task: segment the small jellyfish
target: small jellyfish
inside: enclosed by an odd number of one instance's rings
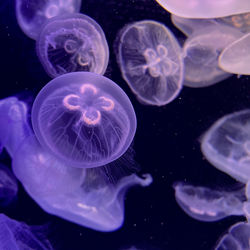
[[[107,78],[97,74],[86,72],[76,72],[63,75],[49,82],[40,92],[36,98],[32,110],[32,122],[34,131],[40,143],[52,153],[71,166],[84,168],[101,166],[117,159],[128,149],[134,137],[136,129],[136,116],[132,105],[129,99],[122,89],[112,81]]]
[[[213,190],[209,188],[203,187],[198,187],[190,185],[183,183],[176,183],[174,186],[175,192],[175,196],[176,200],[179,205],[189,216],[201,221],[216,221],[232,215],[243,216],[245,215],[243,208],[243,204],[246,199],[244,192],[244,187],[236,191],[225,191]]]
[[[250,33],[247,33],[247,34],[243,36],[227,46],[222,52],[219,58],[219,64],[220,68],[227,72],[242,75],[250,75],[250,69],[249,65],[250,55]]]
[[[117,58],[123,77],[133,92],[142,103],[147,104],[161,106],[170,102],[176,98],[182,88],[183,78],[183,60],[181,54],[181,49],[178,42],[170,30],[162,24],[158,22],[150,20],[144,20],[127,25],[120,33],[119,37],[119,41],[117,54]]]
[[[11,97],[0,100],[0,142],[1,148],[5,147],[11,157],[19,146],[22,141],[27,135],[31,134],[31,130],[28,124],[27,119],[27,107],[25,103],[21,101],[14,97]]]
[[[52,250],[53,248],[49,240],[45,238],[46,234],[47,234],[46,230],[46,226],[29,226],[23,222],[19,222],[10,218],[3,214],[0,214],[0,250],[26,250],[30,249],[41,250]]]
[[[202,138],[202,142],[201,147],[203,153],[207,160],[214,166],[220,170],[228,174],[232,177],[241,182],[246,183],[250,180],[250,113],[250,109],[247,109],[227,115],[221,118],[216,122],[212,125]]]
[[[69,14],[79,12],[81,5],[81,0],[16,0],[16,16],[20,27],[26,35],[33,39],[37,39],[41,30],[42,25],[48,20],[53,17],[65,14]]]
[[[185,70],[185,76],[184,85],[190,87],[197,88],[210,86],[219,82],[231,76],[232,75],[220,69],[218,63],[218,59],[222,50],[231,43],[237,39],[242,36],[242,33],[236,29],[229,27],[225,25],[217,24],[214,25],[208,24],[208,26],[201,29],[196,30],[192,35],[188,37],[183,47],[183,54]]]
[[[10,168],[8,168],[2,164],[0,164],[0,207],[6,206],[10,204],[16,197],[18,190],[18,186],[17,181],[15,177],[9,169]]]
[[[13,171],[31,197],[47,212],[83,226],[99,231],[112,231],[117,229],[122,225],[124,218],[124,196],[127,190],[130,186],[137,185],[148,186],[152,181],[152,177],[146,174],[143,179],[134,174],[123,176],[115,182],[111,182],[109,177],[105,171],[107,169],[102,167],[90,169],[74,168],[60,161],[39,144],[34,135],[30,136],[23,143],[13,158]]]
[[[233,15],[237,14],[246,13],[250,11],[250,7],[249,0],[229,0],[231,1],[225,0],[214,1],[208,0],[188,0],[190,1],[182,0],[156,0],[161,6],[169,12],[178,16],[189,18],[214,18]]]
[[[106,70],[109,57],[109,50],[105,35],[101,27],[91,18],[83,14],[71,14],[67,15],[64,15],[52,18],[44,25],[37,40],[36,45],[37,54],[46,72],[53,78],[66,73],[78,71],[88,71],[103,75]]]
[[[215,250],[249,250],[250,248],[250,224],[245,222],[239,222],[230,227],[227,233],[220,238],[216,245]]]

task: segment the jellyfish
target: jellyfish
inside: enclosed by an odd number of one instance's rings
[[[49,240],[45,238],[46,234],[46,226],[29,226],[23,222],[19,222],[6,216],[5,214],[0,214],[0,241],[0,249],[4,250],[15,249],[25,249],[48,250],[52,250],[53,248]]]
[[[34,131],[40,143],[52,153],[71,166],[80,167],[95,167],[104,165],[115,160],[125,153],[129,147],[134,137],[136,129],[136,116],[132,105],[129,99],[123,90],[112,81],[107,78],[100,75],[88,72],[74,72],[57,77],[48,83],[39,93],[34,102],[32,110],[32,123]]]
[[[236,29],[225,25],[220,24],[212,25],[208,24],[208,26],[198,30],[188,37],[183,47],[183,53],[185,69],[185,76],[184,85],[190,87],[197,88],[210,86],[219,82],[231,76],[231,74],[224,71],[220,69],[218,63],[218,59],[222,50],[231,43],[237,39],[242,36],[242,33]]]
[[[245,216],[244,207],[244,203],[247,199],[245,195],[245,187],[232,191],[214,190],[210,188],[204,187],[195,186],[179,182],[174,184],[175,193],[175,197],[177,202],[182,209],[191,217],[198,220],[203,221],[216,221],[232,215],[239,216]]]
[[[206,0],[191,0],[187,1],[183,0],[156,0],[163,8],[175,15],[187,18],[214,18],[227,16],[244,13],[250,12],[250,5],[248,0],[229,0],[231,1],[225,0],[216,1]]]
[[[2,164],[0,164],[0,207],[3,207],[9,205],[16,197],[18,190],[18,186],[17,181],[15,177],[9,169],[9,168],[5,166]]]
[[[25,34],[29,37],[35,40],[38,38],[41,28],[46,21],[53,17],[65,14],[69,14],[81,11],[80,10],[81,4],[81,0],[16,0],[16,16],[20,27]]]
[[[40,145],[34,135],[26,138],[13,158],[13,163],[12,165],[14,173],[23,185],[29,195],[47,212],[83,226],[99,231],[113,231],[121,227],[124,219],[124,195],[129,187],[135,185],[148,186],[152,181],[151,175],[146,175],[141,178],[135,174],[125,175],[114,182],[111,181],[108,174],[106,174],[106,167],[92,168],[75,168],[61,161]],[[114,167],[119,168],[119,166]]]
[[[247,34],[241,37],[232,43],[227,46],[222,52],[219,58],[219,64],[220,68],[227,72],[242,75],[250,75],[249,63],[250,57],[250,45],[249,47],[250,39],[250,33],[247,33]]]
[[[137,97],[143,104],[147,104],[159,106],[165,105],[175,99],[181,90],[183,81],[183,62],[181,54],[181,49],[176,39],[170,30],[162,24],[158,22],[150,20],[144,20],[127,25],[121,32],[120,31],[117,58],[123,77],[131,89]]]
[[[78,14],[74,14],[62,15],[52,18],[44,25],[36,42],[36,48],[37,54],[46,72],[53,78],[66,73],[78,71],[88,71],[103,75],[107,67],[109,56],[109,50],[105,35],[101,27],[91,18],[83,14]]]
[[[206,158],[213,166],[226,173],[238,181],[246,184],[250,179],[250,168],[249,170],[250,162],[250,109],[246,109],[226,115],[221,118],[213,124],[205,134],[202,139],[201,148],[203,153]]]
[[[223,235],[217,243],[215,249],[216,250],[246,250],[250,249],[250,240],[249,242],[250,234],[250,224],[246,222],[239,222],[230,227],[227,233]]]
[[[11,157],[19,146],[22,141],[27,135],[31,134],[31,130],[28,124],[27,119],[27,106],[24,102],[20,101],[15,97],[11,97],[0,100],[0,142],[1,148],[5,147]]]

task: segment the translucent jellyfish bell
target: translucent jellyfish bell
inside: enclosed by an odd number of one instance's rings
[[[181,54],[181,49],[177,41],[171,31],[164,25],[158,22],[150,20],[144,20],[126,26],[120,33],[117,57],[123,77],[137,97],[142,103],[160,106],[168,103],[175,99],[181,90],[183,81],[183,60]]]
[[[86,168],[101,166],[113,161],[121,156],[129,147],[134,137],[136,129],[136,116],[132,105],[129,99],[122,89],[112,81],[107,78],[97,74],[86,72],[76,72],[63,75],[51,81],[42,89],[36,98],[32,110],[32,122],[35,133],[40,143],[52,153],[71,166]]]
[[[37,49],[37,54],[46,72],[53,78],[62,74],[78,71],[88,71],[100,74],[104,74],[107,67],[109,56],[109,50],[105,35],[101,27],[91,18],[83,14],[71,14],[67,15],[64,15],[52,18],[44,25],[37,40],[36,51]]]
[[[250,33],[247,33],[247,34],[243,36],[227,46],[222,52],[219,58],[219,64],[220,68],[227,72],[242,75],[250,75],[250,69],[249,65],[250,55]]]
[[[246,198],[244,194],[244,188],[234,191],[228,192],[230,191],[215,190],[205,187],[198,187],[179,182],[174,185],[175,193],[175,197],[177,202],[182,209],[190,216],[195,219],[202,221],[216,221],[232,215],[242,216],[246,215],[243,209],[243,205]]]
[[[91,169],[73,168],[60,161],[39,144],[34,135],[25,140],[13,158],[13,171],[31,197],[47,212],[83,226],[100,231],[112,231],[117,229],[122,225],[124,218],[124,196],[127,189],[131,186],[136,185],[148,186],[152,181],[151,175],[145,175],[143,180],[134,174],[121,177],[116,183],[112,183],[102,167]]]
[[[178,16],[189,18],[214,18],[249,12],[250,10],[250,5],[249,0],[229,0],[231,1],[225,0],[214,1],[208,0],[188,0],[190,1],[182,0],[156,0],[163,8],[172,13]]]
[[[25,34],[31,38],[36,40],[40,32],[42,25],[49,19],[56,16],[78,12],[80,9],[81,4],[81,0],[16,0],[16,15],[19,25]]]
[[[23,222],[19,222],[15,220],[10,218],[3,214],[0,214],[0,250],[6,250],[10,249],[12,250],[21,249],[25,250],[25,249],[48,250],[53,250],[53,248],[49,241],[45,238],[46,232],[46,226],[29,226]]]
[[[192,35],[188,37],[183,47],[183,54],[185,69],[185,76],[184,85],[186,86],[195,88],[200,87],[206,87],[212,85],[221,81],[231,76],[232,75],[220,69],[218,63],[218,59],[222,50],[231,43],[237,39],[242,36],[242,33],[236,29],[220,24],[215,24],[213,25],[209,24],[201,29],[196,30]]]
[[[246,250],[250,249],[250,240],[249,242],[250,234],[250,224],[245,222],[239,222],[230,227],[227,233],[220,238],[216,245],[215,250]]]
[[[222,171],[228,174],[234,178],[241,182],[246,183],[250,180],[250,110],[244,110],[230,114],[223,117],[213,124],[211,128],[206,132],[202,140],[201,148],[204,155],[211,164]]]
[[[27,107],[25,103],[21,101],[14,97],[10,97],[5,99],[0,100],[0,141],[1,147],[5,147],[11,157],[17,148],[18,148],[20,144],[27,135],[31,134],[31,130],[28,124],[27,119]]]

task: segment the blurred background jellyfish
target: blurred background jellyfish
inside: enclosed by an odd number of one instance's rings
[[[222,236],[217,243],[215,247],[215,250],[246,250],[250,249],[250,240],[249,242],[250,236],[250,224],[245,222],[239,222],[230,227],[227,233]]]
[[[217,168],[222,171],[226,173],[237,180],[243,183],[247,183],[250,179],[250,111],[249,109],[226,115],[213,124],[203,137],[201,146],[203,154],[210,163]]]
[[[10,218],[3,214],[0,214],[0,250],[17,249],[25,249],[48,250],[52,250],[53,248],[51,244],[47,238],[46,240],[46,226],[29,226],[23,222],[19,222]]]
[[[67,15],[63,15],[55,17],[49,20],[43,27],[37,40],[36,48],[38,57],[49,76],[53,78],[62,74],[78,71],[88,71],[100,74],[104,74],[108,64],[109,54],[109,50],[105,35],[101,27],[91,18],[83,14],[71,14]]]
[[[183,210],[187,214],[191,217],[197,220],[204,221],[217,221],[229,216],[245,216],[244,207],[244,203],[247,199],[245,195],[245,187],[241,187],[236,190],[227,191],[221,190],[214,190],[210,188],[204,187],[195,186],[187,184],[180,182],[174,184],[175,193],[175,197],[178,204]]]
[[[27,107],[25,103],[21,101],[14,97],[11,97],[0,100],[0,144],[2,149],[4,146],[11,157],[19,146],[22,141],[30,134],[31,134],[31,130],[27,120]]]
[[[242,75],[250,75],[250,69],[249,65],[250,55],[250,33],[247,33],[247,34],[243,36],[227,46],[222,52],[219,58],[219,64],[220,68],[227,72]]]
[[[249,0],[229,0],[231,1],[225,0],[214,1],[208,0],[188,0],[190,1],[182,0],[156,0],[163,8],[172,13],[178,16],[189,18],[212,18],[228,16],[232,15],[237,14],[245,13],[250,11],[250,5]]]
[[[15,177],[12,173],[7,167],[0,163],[0,207],[6,206],[8,205],[16,198],[18,190],[18,186],[17,181]]]
[[[122,225],[124,218],[124,197],[127,189],[131,186],[136,185],[147,186],[152,182],[152,178],[149,174],[140,179],[136,174],[125,175],[112,182],[111,180],[113,173],[109,174],[106,171],[108,167],[102,167],[91,169],[74,168],[60,161],[39,144],[34,135],[30,136],[23,143],[13,158],[13,171],[31,197],[47,212],[83,226],[100,231],[112,231],[117,229]],[[121,166],[115,166],[110,168],[111,172],[115,167],[118,168]]]
[[[160,106],[167,104],[176,98],[182,88],[183,78],[183,61],[180,47],[177,40],[169,29],[161,23],[150,20],[144,20],[127,25],[120,31],[118,45],[117,58],[123,77],[131,89],[136,95],[139,101],[145,104]]]
[[[238,30],[234,28],[224,25],[220,24],[216,24],[212,25],[209,23],[203,23],[208,25],[204,26],[200,29],[195,30],[187,39],[184,44],[183,49],[183,54],[185,70],[185,76],[184,85],[190,87],[196,88],[201,87],[206,87],[217,83],[231,76],[231,74],[224,71],[219,68],[218,61],[220,54],[224,48],[242,36],[242,33]]]
[[[49,82],[39,93],[35,100],[32,110],[32,123],[34,131],[40,143],[52,153],[71,166],[84,168],[101,166],[111,162],[123,155],[130,145],[134,137],[137,125],[135,113],[132,105],[129,99],[123,90],[116,84],[107,78],[97,74],[86,72],[76,72],[63,75]]]
[[[16,0],[16,16],[20,27],[26,35],[33,39],[37,39],[41,29],[42,25],[49,19],[56,16],[66,14],[74,13],[80,11],[81,4],[81,0]]]

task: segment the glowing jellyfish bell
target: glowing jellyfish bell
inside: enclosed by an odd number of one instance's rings
[[[163,8],[172,13],[178,16],[189,18],[214,18],[232,15],[237,14],[245,13],[250,11],[250,4],[249,0],[211,0],[188,0],[190,1],[182,0],[156,0]]]
[[[132,105],[129,99],[122,89],[112,81],[107,78],[97,74],[86,72],[76,72],[63,75],[49,82],[40,92],[36,98],[32,110],[32,120],[33,128],[38,139],[41,144],[62,160],[72,166],[85,168],[101,166],[113,161],[120,157],[129,147],[134,137],[136,129],[136,116]]]
[[[247,34],[243,36],[227,46],[222,52],[219,58],[219,64],[220,68],[227,72],[236,74],[245,75],[250,75],[249,60],[250,62],[250,33],[247,33]]]
[[[108,64],[109,54],[109,50],[105,35],[101,27],[91,18],[83,14],[70,14],[56,17],[51,19],[44,25],[38,38],[36,46],[37,54],[46,72],[53,78],[66,73],[78,71],[87,71],[102,74],[105,72]]]
[[[203,137],[201,146],[203,154],[212,165],[224,172],[228,174],[237,180],[241,182],[246,183],[250,180],[250,137],[250,109],[237,112],[227,115],[223,117],[213,124],[211,128],[207,131]]]
[[[36,40],[40,32],[42,25],[49,19],[56,16],[66,14],[74,13],[79,11],[81,4],[81,0],[16,0],[16,15],[19,25],[25,34],[31,38]]]
[[[150,20],[145,20],[133,23],[126,26],[121,31],[119,37],[117,57],[118,61],[123,77],[126,81],[131,89],[137,96],[138,100],[145,104],[161,106],[170,102],[176,98],[182,88],[183,78],[183,61],[180,46],[171,31],[164,25],[158,22]]]

